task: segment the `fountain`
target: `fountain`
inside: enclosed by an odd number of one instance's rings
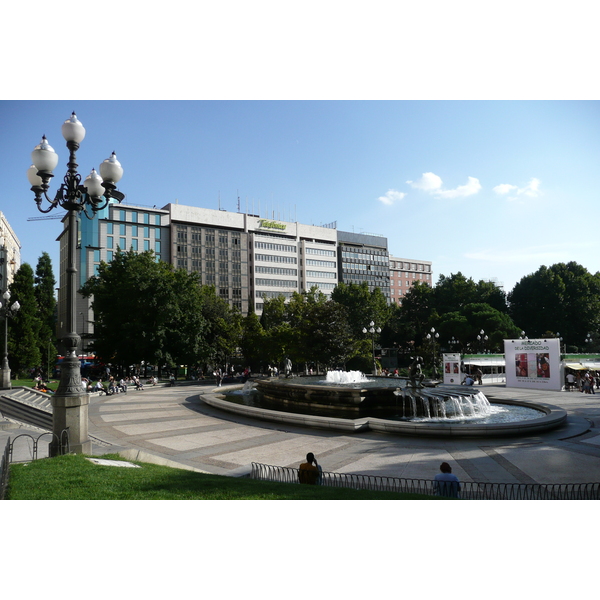
[[[444,436],[478,436],[523,434],[551,429],[566,421],[566,412],[550,405],[504,399],[501,404],[490,403],[479,387],[441,385],[436,381],[425,381],[417,369],[417,377],[366,377],[360,372],[329,371],[326,377],[303,377],[291,379],[269,378],[255,381],[254,397],[250,399],[249,381],[244,387],[244,393],[224,399],[209,395],[203,398],[207,403],[225,410],[254,416],[267,420],[349,431],[372,430],[393,433]]]

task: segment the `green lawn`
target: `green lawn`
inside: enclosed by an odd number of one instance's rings
[[[138,469],[96,465],[81,455],[69,455],[59,457],[42,459],[28,463],[11,465],[7,495],[8,500],[200,500],[360,500],[411,500],[434,499],[430,496],[302,485],[266,482],[199,473],[152,464],[135,462],[142,467]],[[106,455],[101,458],[116,460],[124,460],[117,455]]]

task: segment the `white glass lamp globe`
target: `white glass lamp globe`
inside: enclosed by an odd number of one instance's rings
[[[38,170],[35,165],[31,165],[27,171],[27,176],[30,183],[32,187],[37,186],[42,186],[43,183],[42,178],[37,175]]]
[[[31,160],[38,171],[52,172],[55,167],[57,166],[59,158],[50,145],[44,135],[40,143],[34,149],[31,154]]]
[[[123,174],[123,169],[120,163],[117,159],[115,152],[113,152],[110,157],[106,159],[101,163],[100,168],[100,174],[103,180],[108,182],[117,183],[121,178]]]
[[[93,197],[98,197],[102,196],[105,192],[105,188],[102,186],[103,180],[93,168],[91,172],[87,177],[84,182],[84,186],[87,190],[88,194]]]
[[[11,309],[12,311],[16,312],[20,309],[20,305],[18,301],[15,301],[12,306]]]
[[[61,131],[63,136],[67,142],[71,141],[79,144],[85,137],[85,129],[82,124],[78,119],[74,111],[70,118],[63,123]]]

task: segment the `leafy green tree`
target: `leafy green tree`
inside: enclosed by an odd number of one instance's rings
[[[171,367],[180,364],[196,364],[201,357],[210,354],[209,330],[204,312],[207,311],[205,300],[211,294],[203,295],[197,274],[188,275],[184,270],[175,270],[170,264],[156,260],[152,251],[138,254],[131,250],[126,252],[118,250],[110,263],[101,263],[97,275],[89,279],[80,291],[86,297],[93,297],[92,304],[95,321],[95,349],[101,360],[125,367],[143,362]]]
[[[582,266],[572,261],[568,263],[559,263],[549,267],[543,266],[534,273],[524,277],[517,283],[508,297],[510,306],[509,312],[516,324],[524,330],[529,337],[540,336],[549,331],[560,332],[565,344],[583,346],[587,333],[597,331],[600,327],[600,273],[592,274]]]
[[[56,281],[53,272],[51,258],[47,252],[43,252],[38,261],[36,268],[34,283],[35,287],[35,295],[40,323],[40,327],[38,337],[38,345],[42,358],[55,357],[57,353],[55,341],[56,335],[56,302],[54,294],[56,285]]]
[[[200,290],[202,303],[201,314],[206,323],[205,341],[204,349],[201,353],[201,360],[208,364],[215,365],[220,364],[225,365],[233,356],[237,355],[242,337],[242,317],[238,310],[232,307],[223,299],[216,295],[215,286],[202,286]]]
[[[26,376],[28,370],[42,366],[42,357],[39,346],[39,336],[41,321],[39,316],[34,287],[34,271],[28,263],[23,263],[15,274],[13,281],[9,288],[11,295],[10,303],[18,301],[21,307],[10,320],[8,341],[9,361],[12,370],[20,376]]]
[[[310,305],[304,323],[303,336],[307,345],[306,350],[307,356],[318,364],[322,364],[330,368],[344,365],[354,352],[354,342],[346,308],[332,299],[324,302]]]
[[[341,282],[336,286],[331,295],[331,300],[337,302],[346,308],[353,335],[357,339],[363,337],[362,329],[373,321],[376,327],[384,327],[390,318],[391,312],[386,298],[379,288],[370,291],[367,282],[359,284]]]
[[[265,334],[262,326],[258,317],[254,311],[251,309],[247,316],[242,319],[242,331],[240,343],[240,348],[245,361],[245,366],[251,367],[251,370],[257,370],[262,366],[263,356],[263,350]]]

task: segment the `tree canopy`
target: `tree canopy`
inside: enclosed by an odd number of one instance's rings
[[[534,273],[523,277],[515,286],[509,296],[510,314],[515,322],[521,326],[529,337],[546,335],[548,332],[559,333],[567,344],[583,347],[588,333],[596,334],[600,327],[600,273],[592,274],[582,266],[574,262],[555,264],[549,267],[542,266]]]
[[[92,304],[95,321],[95,351],[102,360],[124,366],[145,362],[149,364],[173,366],[179,364],[193,365],[222,359],[237,346],[239,331],[236,327],[238,322],[228,304],[215,295],[214,289],[201,285],[197,274],[175,269],[170,264],[156,260],[152,251],[137,253],[132,250],[125,252],[118,250],[110,263],[101,263],[97,275],[89,279],[80,291],[86,297],[93,297]]]

